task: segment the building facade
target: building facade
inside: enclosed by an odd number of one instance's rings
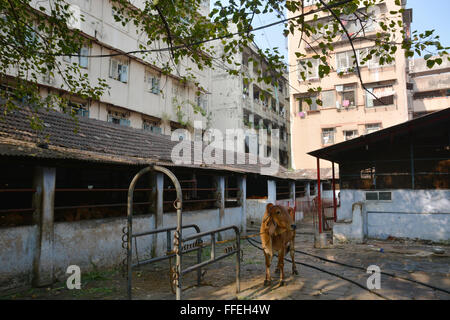
[[[447,59],[443,59],[441,66],[436,64],[432,69],[428,68],[426,60],[422,58],[414,59],[409,61],[409,76],[410,102],[412,106],[413,118],[416,118],[423,115],[450,107],[450,63]]]
[[[139,45],[145,45],[147,41],[146,36],[136,32],[137,28],[131,22],[125,25],[115,21],[113,5],[109,0],[68,0],[73,17],[71,28],[80,30],[85,39],[85,43],[78,57],[61,57],[63,66],[75,63],[79,64],[83,73],[87,73],[92,84],[96,84],[98,78],[105,79],[110,88],[97,101],[81,99],[61,90],[64,80],[57,73],[54,78],[43,74],[40,81],[41,95],[44,97],[51,93],[62,93],[69,97],[71,106],[79,116],[92,118],[163,134],[170,134],[176,128],[192,128],[194,121],[206,122],[206,116],[210,103],[211,71],[208,67],[201,70],[186,60],[181,62],[170,75],[163,75],[162,67],[170,58],[166,52],[151,53],[147,55],[126,53],[135,50],[139,50]],[[186,69],[194,74],[200,86],[180,81],[180,75],[186,74]],[[209,13],[209,2],[204,0],[202,9],[205,14]],[[153,43],[150,49],[167,46],[163,43]],[[194,112],[193,105],[201,107],[205,112]],[[134,0],[133,5],[139,8],[144,2]],[[2,89],[8,90],[8,83],[2,83]],[[88,57],[102,54],[104,57]],[[48,6],[48,3],[39,5]],[[104,55],[117,55],[110,57]],[[84,15],[84,20],[79,18]]]
[[[211,119],[212,127],[224,132],[228,129],[257,129],[267,129],[267,154],[271,156],[271,139],[272,129],[279,129],[279,159],[281,166],[290,167],[291,161],[290,138],[290,119],[289,86],[287,76],[276,79],[269,84],[261,82],[247,82],[244,76],[230,76],[225,68],[218,68],[213,71],[212,80],[212,90]],[[247,76],[254,79],[258,77],[256,68],[260,68],[262,74],[266,74],[268,67],[267,63],[258,55],[256,47],[250,46],[236,54],[235,61],[241,62],[241,67]],[[249,152],[249,141],[247,137],[245,152]],[[258,61],[257,67],[252,61]],[[219,51],[222,46],[218,45]]]
[[[323,79],[319,79],[318,60],[312,58],[318,49],[320,41],[326,31],[320,28],[318,33],[307,37],[299,32],[289,36],[288,42],[289,50],[289,79],[292,89],[290,93],[293,161],[295,169],[316,169],[316,159],[306,153],[314,150],[376,131],[405,121],[409,120],[408,99],[406,87],[407,81],[406,71],[408,66],[403,50],[397,50],[394,63],[382,64],[376,56],[364,64],[359,63],[361,78],[370,93],[363,88],[354,67],[355,56],[349,40],[345,35],[335,39],[333,43],[334,51],[329,54],[327,62],[331,69],[331,73]],[[359,62],[374,46],[373,36],[381,30],[380,22],[386,23],[392,19],[389,11],[398,10],[394,0],[387,0],[368,10],[363,23],[354,17],[343,17],[347,30],[352,38]],[[327,25],[334,18],[325,11],[316,14],[306,16],[305,20],[316,25]],[[411,11],[403,15],[404,27],[408,32]],[[310,94],[307,89],[320,86],[323,90],[317,95]],[[305,12],[315,9],[315,1],[307,1]],[[298,59],[295,52],[300,52],[308,57]],[[320,166],[326,168],[332,165],[324,161]],[[323,102],[320,107],[316,102],[317,98]],[[399,30],[396,39],[403,38]],[[302,71],[306,77],[306,82],[301,75]],[[301,13],[290,13],[291,17]],[[364,28],[364,36],[359,35]],[[312,21],[317,14],[317,21]],[[401,7],[405,7],[405,0]]]

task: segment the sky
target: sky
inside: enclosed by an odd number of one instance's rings
[[[407,0],[407,8],[413,8],[413,16],[412,31],[417,30],[420,32],[435,29],[435,33],[441,37],[441,44],[444,46],[450,46],[450,0]],[[287,42],[282,33],[282,25],[278,25],[273,27],[261,30],[256,32],[255,43],[261,48],[266,49],[264,48],[278,47],[280,52],[286,57],[286,63],[287,61]],[[254,27],[267,24],[278,20],[276,16],[267,14],[255,18]]]

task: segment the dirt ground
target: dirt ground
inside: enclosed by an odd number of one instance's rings
[[[365,244],[353,244],[337,245],[329,249],[315,249],[313,245],[313,231],[310,223],[303,223],[297,228],[296,249],[334,261],[365,268],[364,270],[347,267],[302,254],[296,253],[296,261],[333,273],[356,282],[361,286],[305,265],[297,265],[299,275],[292,275],[290,262],[285,263],[286,282],[285,286],[280,286],[278,280],[279,276],[274,273],[276,262],[275,257],[271,268],[273,280],[271,286],[264,286],[265,269],[263,253],[246,240],[242,240],[243,258],[241,265],[241,291],[236,293],[235,275],[236,271],[236,258],[232,256],[205,267],[201,285],[197,286],[196,271],[183,277],[183,299],[214,299],[218,300],[237,299],[242,300],[265,299],[286,299],[290,300],[309,299],[429,299],[450,300],[450,294],[416,283],[381,274],[381,289],[371,291],[365,290],[367,280],[370,275],[365,269],[370,265],[378,265],[381,271],[417,281],[439,288],[450,291],[450,246],[396,239],[385,241],[370,240]],[[119,269],[99,270],[82,275],[82,286],[80,290],[69,290],[63,282],[57,283],[48,288],[36,288],[20,290],[0,297],[4,299],[126,299],[126,281]],[[169,260],[145,266],[133,273],[133,299],[159,299],[168,300],[175,299],[175,295],[171,292],[169,278]],[[195,254],[190,254],[183,258],[183,269],[196,262]],[[217,245],[217,255],[221,254],[229,244]],[[203,250],[203,261],[209,259],[209,248]],[[432,252],[437,247],[444,249],[443,255]],[[248,234],[257,233],[257,230],[248,230]],[[260,241],[258,236],[253,240]]]

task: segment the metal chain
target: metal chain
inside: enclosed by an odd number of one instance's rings
[[[121,270],[122,276],[123,278],[128,277],[127,268],[128,270],[128,264],[127,260],[128,252],[127,248],[128,242],[128,229],[125,225],[122,230],[123,233],[122,238],[122,247],[125,251],[125,256],[121,264]]]

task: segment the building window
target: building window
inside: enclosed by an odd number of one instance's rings
[[[196,96],[196,102],[197,106],[201,108],[205,113],[208,108],[208,96],[207,98],[206,94],[200,93],[200,94]]]
[[[377,124],[366,124],[365,127],[366,134],[369,134],[373,132],[377,131],[381,129],[381,124],[379,123],[375,123]]]
[[[65,56],[63,57],[63,61],[69,63],[78,63],[81,68],[85,68],[86,69],[88,68],[88,64],[89,58],[88,58],[90,51],[89,52],[89,47],[83,46],[78,53],[78,56]]]
[[[299,60],[298,63],[298,77],[299,81],[310,80],[319,78],[319,60],[317,59],[305,59],[303,60]]]
[[[284,107],[284,105],[280,104],[279,105],[279,114],[283,117],[285,117],[286,113],[286,111]]]
[[[322,144],[324,145],[333,144],[334,142],[334,137],[335,129],[333,128],[325,128],[323,129],[322,130]]]
[[[108,111],[108,116],[107,121],[112,123],[124,126],[130,126],[130,123],[129,116],[127,113],[111,111]]]
[[[276,100],[273,98],[271,98],[271,107],[272,111],[274,111],[275,113],[276,109]]]
[[[352,69],[356,68],[355,60],[353,51],[348,51],[344,52],[338,53],[336,55],[336,70],[338,74],[347,73]]]
[[[268,107],[268,96],[267,98],[264,94],[260,94],[260,97],[261,103],[265,109],[266,108]]]
[[[249,88],[249,84],[244,81],[243,82],[243,98],[246,99],[248,98],[250,93]]]
[[[316,111],[318,110],[317,97],[305,97],[299,99],[299,112],[310,111]],[[310,99],[310,101],[307,100]],[[311,102],[311,104],[308,103]]]
[[[358,50],[358,62],[360,66],[368,66],[370,70],[371,69],[378,68],[385,66],[391,66],[396,62],[392,61],[388,62],[384,59],[382,65],[380,61],[381,56],[377,56],[376,54],[376,50],[375,46],[370,48],[366,48]],[[372,56],[370,60],[364,61],[362,60],[365,58],[370,54]]]
[[[278,89],[281,94],[285,93],[284,92],[284,87],[283,82],[279,81],[281,82],[278,82]]]
[[[115,58],[111,58],[110,61],[109,77],[127,84],[128,80],[128,63],[122,60]]]
[[[381,192],[367,192],[365,193],[366,199],[366,201],[392,201],[392,193],[389,191],[385,191]]]
[[[152,121],[144,119],[143,122],[143,130],[148,131],[155,133],[160,134],[162,133],[162,129],[158,124],[157,122]]]
[[[393,105],[394,103],[394,97],[395,93],[392,85],[388,85],[390,86],[383,86],[377,87],[367,88],[372,94],[368,92],[364,93],[366,94],[366,107],[370,108],[371,107],[383,106],[388,105]]]
[[[322,103],[322,107],[325,108],[329,108],[333,107],[334,108],[336,104],[335,100],[335,91],[333,90],[329,90],[331,91],[324,91],[321,93]]]
[[[71,101],[67,104],[70,108],[72,114],[83,117],[89,117],[89,108],[87,103],[76,103]]]
[[[358,137],[358,131],[356,130],[347,130],[342,133],[344,133],[344,137],[345,141],[353,139],[357,137]]]
[[[145,76],[145,80],[147,91],[157,95],[160,93],[160,78],[157,76],[148,71],[146,71]]]
[[[346,85],[336,86],[336,90],[338,93],[338,102],[337,106],[346,108],[351,107],[355,107],[356,105],[356,85],[352,84],[353,85]]]
[[[440,89],[442,90],[437,90],[422,92],[415,92],[413,96],[413,98],[414,100],[425,99],[440,98],[445,97],[450,97],[450,89]]]

